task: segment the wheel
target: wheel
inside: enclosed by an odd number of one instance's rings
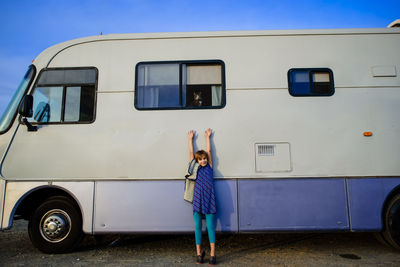
[[[382,232],[382,235],[385,241],[391,245],[393,247],[397,249],[400,249],[400,195],[396,195],[395,197],[390,200],[385,211],[384,216],[384,228]]]
[[[29,221],[28,230],[30,239],[34,246],[45,253],[61,253],[70,251],[78,245],[83,235],[82,232],[82,219],[79,209],[75,203],[67,197],[61,196],[56,196],[48,199],[37,208],[32,215]]]

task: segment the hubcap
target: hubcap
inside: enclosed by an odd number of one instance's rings
[[[41,219],[39,227],[40,228],[40,232],[43,238],[48,241],[54,243],[60,242],[66,238],[70,232],[71,228],[71,220],[69,215],[65,211],[57,209],[54,209],[47,212]]]

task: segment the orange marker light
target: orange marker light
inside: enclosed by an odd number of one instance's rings
[[[373,135],[373,133],[371,132],[364,132],[363,135],[367,137],[369,137]]]

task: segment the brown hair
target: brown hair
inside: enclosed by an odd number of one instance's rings
[[[198,161],[204,157],[206,157],[207,161],[209,161],[209,160],[207,152],[204,151],[204,150],[201,150],[197,151],[194,155],[194,156],[196,160],[197,161]]]

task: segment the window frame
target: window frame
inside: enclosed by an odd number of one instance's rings
[[[10,130],[14,123],[17,117],[18,113],[19,106],[21,105],[22,100],[24,97],[29,91],[36,78],[37,70],[36,66],[32,64],[28,66],[28,71],[31,67],[33,72],[32,78],[28,83],[27,87],[26,87],[22,96],[18,103],[17,107],[14,112],[12,118],[9,123],[7,127],[2,131],[0,131],[0,135],[2,135],[6,133]],[[12,101],[13,96],[9,101],[9,102]],[[25,78],[27,71],[24,75]],[[0,114],[0,118],[2,115],[4,114]],[[18,90],[18,89],[19,88],[15,89]],[[4,112],[6,111],[5,109]]]
[[[63,87],[63,91],[61,111],[61,117],[62,121],[56,122],[44,122],[30,121],[31,124],[36,125],[48,125],[81,124],[90,124],[96,121],[96,117],[97,103],[98,83],[98,69],[92,65],[88,67],[65,67],[45,68],[41,69],[32,88],[32,90],[29,94],[33,96],[37,88],[46,87]],[[81,121],[67,122],[63,121],[65,116],[65,106],[66,98],[65,100],[66,95],[67,87],[86,86],[84,85],[94,85],[94,92],[93,115],[93,119],[90,121]],[[74,83],[56,84],[58,83],[52,84],[46,84],[45,86],[37,85],[43,72],[47,71],[56,70],[88,70],[90,69],[95,71],[95,84]]]
[[[226,105],[226,91],[225,68],[225,63],[221,60],[176,60],[174,61],[142,61],[137,63],[135,67],[135,78],[134,105],[135,109],[140,111],[159,110],[189,110],[206,109],[204,110],[213,109],[223,109]],[[152,65],[155,64],[179,64],[179,98],[180,107],[138,107],[137,103],[138,97],[138,74],[139,66],[144,65]],[[217,106],[182,106],[183,82],[183,65],[197,65],[202,65],[215,65],[219,64],[221,67],[221,91],[222,89],[221,105]]]
[[[335,91],[334,78],[332,70],[329,68],[290,68],[287,74],[288,84],[288,91],[291,96],[296,97],[329,97],[334,95]],[[299,71],[308,72],[309,81],[310,89],[310,93],[308,94],[294,94],[293,92],[291,78],[291,74],[296,71]],[[331,92],[328,94],[322,94],[314,93],[312,92],[315,83],[312,80],[312,74],[314,73],[318,73],[321,72],[325,72],[329,73],[329,82],[332,88]]]

